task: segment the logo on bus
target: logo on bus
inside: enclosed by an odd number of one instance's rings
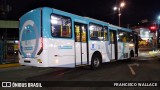
[[[95,46],[96,45],[92,44],[91,50],[95,50]]]

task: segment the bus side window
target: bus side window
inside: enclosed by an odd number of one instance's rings
[[[52,35],[53,37],[62,38],[71,38],[71,30],[72,32],[71,27],[71,19],[68,17],[63,16],[55,14],[52,14],[51,17],[51,29]]]
[[[129,34],[127,32],[119,30],[118,33],[118,39],[119,37],[118,41],[122,42],[126,42],[125,43],[129,41]]]
[[[102,29],[104,28],[100,25],[94,24],[90,24],[89,28],[90,32],[90,39],[93,40],[99,40],[97,41],[103,40],[102,31],[103,33]]]
[[[56,25],[52,26],[52,36],[56,37],[60,37],[61,25]]]
[[[63,26],[62,31],[62,37],[70,37],[70,31],[71,33],[70,28],[69,26],[68,26]]]
[[[129,33],[129,40],[128,41],[132,43],[134,42],[134,40],[133,33]]]

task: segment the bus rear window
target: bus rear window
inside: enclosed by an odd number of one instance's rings
[[[71,27],[71,19],[68,17],[63,16],[54,14],[52,14],[51,17],[51,33],[53,37],[62,38],[71,38],[71,30],[72,32]]]

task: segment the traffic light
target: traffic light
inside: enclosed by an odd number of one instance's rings
[[[150,31],[155,33],[157,29],[157,27],[155,26],[151,26],[149,27]]]

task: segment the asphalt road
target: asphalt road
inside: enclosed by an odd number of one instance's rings
[[[159,65],[160,67],[160,61],[154,60],[147,60],[139,61],[135,60],[137,61],[126,62],[128,61],[121,61],[109,63],[102,64],[101,68],[100,68],[96,70],[92,70],[88,67],[83,67],[72,69],[64,69],[56,71],[50,72],[49,73],[40,75],[27,78],[25,79],[28,81],[60,81],[64,80],[64,81],[68,80],[73,81],[109,81],[155,81],[160,80],[160,70]],[[131,65],[131,67],[134,71],[135,74],[134,75],[130,69],[129,65]],[[136,65],[137,63],[138,65],[138,66]]]
[[[71,69],[67,68],[44,68],[30,67],[24,66],[12,68],[5,69],[1,69],[0,72],[0,81],[97,81],[98,84],[98,81],[144,81],[160,81],[160,62],[159,58],[153,57],[148,57],[144,55],[144,56],[145,57],[141,56],[138,58],[133,59],[135,60],[129,61],[121,61],[106,63],[102,64],[102,65],[99,69],[95,70],[91,70],[89,66],[74,68]],[[156,87],[119,87],[80,87],[71,87],[73,88],[65,87],[57,87],[53,89],[55,90],[64,89],[70,90],[74,90],[76,89],[81,90],[87,89],[92,90],[103,89],[116,90],[114,89],[122,90],[127,89],[131,90],[140,89],[151,90],[151,89],[155,90],[159,90],[160,88]],[[50,88],[44,88],[45,90],[47,89],[48,90]],[[15,88],[14,88],[15,90],[17,89]]]

